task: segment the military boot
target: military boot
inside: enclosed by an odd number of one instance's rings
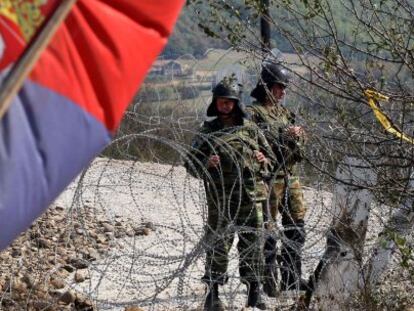
[[[281,291],[294,290],[308,290],[308,282],[301,278],[302,273],[301,254],[305,239],[304,224],[302,220],[285,227],[285,237],[282,248],[280,261],[281,269]]]
[[[281,271],[280,272],[281,276],[280,289],[282,291],[296,290],[305,291],[308,289],[308,282],[301,277],[301,260],[300,256],[295,257],[291,256],[286,256],[288,257],[282,255]]]
[[[276,246],[276,240],[272,236],[268,236],[265,243],[264,248],[265,265],[263,279],[262,277],[263,290],[267,296],[272,297],[277,297],[277,280],[276,259],[276,255],[277,251]]]
[[[219,300],[218,285],[219,284],[215,283],[209,286],[209,292],[207,296],[206,297],[203,311],[223,311],[225,310],[223,305],[220,299]]]
[[[247,285],[248,287],[248,294],[247,307],[253,307],[262,310],[266,310],[266,306],[261,297],[259,282],[252,282]]]
[[[272,266],[270,267],[265,267],[265,274],[263,278],[264,278],[262,283],[263,285],[263,290],[268,297],[272,297],[273,298],[277,297],[277,273],[276,269]]]

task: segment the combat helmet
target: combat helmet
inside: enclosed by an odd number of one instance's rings
[[[290,81],[290,76],[287,70],[280,65],[281,64],[267,63],[269,64],[264,64],[261,74],[261,79],[266,86],[270,87],[275,84],[280,84],[286,87],[289,85]]]
[[[259,80],[255,88],[251,93],[251,96],[255,98],[261,102],[263,102],[266,97],[266,88],[269,89],[275,84],[280,84],[287,88],[291,81],[291,77],[287,69],[282,65],[283,61],[281,58],[281,52],[277,51],[276,53],[272,50],[262,63],[262,68]]]
[[[218,97],[221,97],[235,100],[236,104],[235,109],[238,109],[244,119],[246,116],[243,106],[241,102],[242,89],[242,85],[238,83],[237,79],[233,74],[232,76],[223,78],[212,90],[213,96],[212,102],[210,104],[207,110],[207,116],[211,117],[218,115],[217,111],[216,102]]]

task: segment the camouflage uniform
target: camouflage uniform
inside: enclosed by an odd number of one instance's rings
[[[307,209],[304,202],[303,193],[299,179],[296,172],[296,163],[302,160],[304,139],[302,138],[297,139],[289,136],[284,130],[289,126],[295,124],[294,115],[281,105],[272,106],[269,110],[263,105],[256,101],[250,106],[246,108],[252,119],[262,129],[276,156],[277,160],[274,171],[268,209],[265,214],[265,219],[275,221],[279,211],[282,217],[282,224],[284,228],[284,236],[281,254],[281,263],[282,287],[288,285],[292,285],[300,278],[301,272],[301,252],[305,240],[304,223],[304,217]],[[266,275],[273,278],[276,274],[274,264],[276,257],[276,241],[271,235],[266,238],[265,247],[265,253]]]
[[[207,244],[205,274],[202,279],[208,284],[223,284],[227,281],[228,254],[234,239],[234,232],[238,233],[239,241],[237,246],[239,254],[239,270],[242,282],[247,284],[258,280],[260,273],[262,258],[262,250],[259,235],[259,230],[263,224],[262,204],[267,198],[267,188],[261,177],[267,172],[266,167],[258,162],[254,155],[254,151],[261,151],[269,157],[272,152],[260,130],[255,124],[244,119],[243,126],[224,128],[219,118],[212,121],[206,121],[193,141],[191,155],[192,161],[187,163],[186,168],[193,175],[204,179],[208,208],[208,216],[206,230],[206,240]],[[220,155],[220,165],[216,168],[205,169],[210,155]]]
[[[297,167],[296,163],[302,160],[303,156],[303,152],[304,138],[298,139],[291,138],[282,131],[289,126],[294,124],[294,115],[282,106],[274,106],[269,110],[260,103],[255,102],[245,109],[250,114],[251,120],[257,124],[262,129],[277,158],[277,162],[274,173],[275,178],[270,200],[270,213],[274,221],[279,210],[283,217],[291,218],[293,222],[304,219],[306,212],[306,207],[303,198],[300,182],[297,176]],[[287,208],[284,208],[283,201],[287,199],[285,196],[286,191],[289,195],[289,200]],[[286,189],[286,178],[288,182],[288,189]]]

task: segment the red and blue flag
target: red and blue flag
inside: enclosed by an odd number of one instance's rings
[[[41,214],[76,176],[110,141],[119,124],[123,114],[145,76],[152,63],[164,47],[185,0],[78,0],[42,54],[6,113],[0,121],[0,249],[4,248],[21,232],[30,226],[33,220]],[[0,6],[0,76],[4,77],[19,59],[38,32],[62,1],[56,0],[39,1],[35,0],[20,1],[4,0]]]

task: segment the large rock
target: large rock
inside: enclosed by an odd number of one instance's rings
[[[75,282],[78,283],[85,281],[85,280],[90,278],[89,273],[90,272],[86,269],[82,269],[84,270],[80,270],[76,271],[74,278]]]
[[[64,292],[60,298],[59,300],[63,303],[67,305],[68,305],[74,302],[76,298],[76,296],[74,292],[70,290]]]
[[[9,248],[0,253],[0,310],[16,311],[25,310],[60,310],[96,310],[91,300],[72,290],[61,291],[73,282],[80,283],[90,278],[87,268],[92,261],[99,260],[108,253],[110,247],[121,247],[115,241],[115,237],[123,237],[129,228],[132,237],[135,233],[132,229],[132,220],[125,221],[118,217],[114,227],[104,213],[94,208],[86,206],[72,211],[69,218],[67,214],[68,211],[61,207],[50,208],[40,219],[31,226],[30,230],[20,235]]]
[[[61,279],[57,278],[53,278],[50,280],[50,284],[56,289],[61,289],[65,287],[65,282]]]

